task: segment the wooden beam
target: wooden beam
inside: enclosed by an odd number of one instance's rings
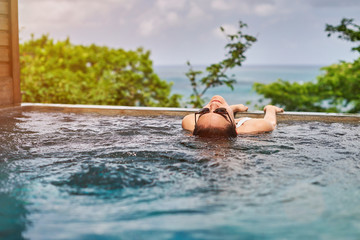
[[[10,77],[10,64],[8,63],[0,63],[0,77]]]
[[[10,32],[11,36],[10,40],[11,62],[12,71],[11,73],[13,81],[13,105],[17,105],[21,103],[21,99],[20,78],[20,73],[19,50],[19,43],[18,20],[18,0],[10,0],[10,24],[11,28]]]
[[[0,31],[0,46],[9,46],[9,42],[10,38],[9,33],[6,31]]]
[[[7,47],[0,47],[0,62],[8,62],[10,61],[9,48]]]
[[[0,106],[3,105],[12,105],[13,101],[12,86],[12,79],[9,77],[0,77]]]
[[[7,15],[0,15],[0,30],[8,31],[9,29],[9,19]]]
[[[9,12],[9,6],[7,1],[0,1],[0,14],[8,14]]]

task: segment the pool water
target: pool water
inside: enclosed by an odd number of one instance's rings
[[[350,124],[310,122],[280,123],[275,131],[267,134],[241,136],[231,140],[206,140],[191,136],[181,129],[181,117],[153,117],[107,116],[90,114],[51,113],[13,111],[0,113],[0,238],[9,239],[27,238],[32,239],[360,239],[360,124]]]

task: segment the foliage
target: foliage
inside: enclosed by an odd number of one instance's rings
[[[341,24],[337,26],[334,26],[326,24],[326,28],[324,30],[328,32],[328,36],[329,38],[332,34],[339,33],[338,38],[353,42],[355,42],[360,41],[360,26],[356,24],[353,23],[354,20],[345,18],[341,20]],[[351,49],[354,51],[358,51],[360,54],[360,45]]]
[[[325,73],[319,76],[315,82],[306,82],[302,84],[296,82],[292,83],[280,79],[276,82],[268,84],[255,83],[253,86],[257,93],[261,94],[266,98],[271,99],[271,103],[285,108],[290,111],[310,111],[333,112],[339,112],[360,113],[360,58],[352,62],[342,62],[321,68]],[[339,37],[353,42],[360,41],[360,26],[353,24],[353,19],[343,19],[339,26],[326,25],[326,31],[328,31],[330,36],[335,33],[340,33]],[[360,46],[351,49],[360,52]]]
[[[149,52],[139,48],[135,51],[126,51],[122,49],[114,49],[93,45],[87,46],[71,44],[69,39],[56,42],[46,35],[36,39],[32,38],[28,41],[20,45],[21,80],[23,95],[23,101],[28,102],[55,103],[123,105],[134,106],[179,106],[180,95],[170,95],[171,85],[157,76],[153,71]]]
[[[195,71],[190,63],[191,62],[187,62],[189,70],[186,74],[191,83],[192,88],[193,92],[191,95],[189,103],[193,105],[193,107],[201,107],[204,103],[203,97],[206,91],[210,88],[222,85],[226,85],[233,90],[233,84],[236,83],[236,80],[226,75],[226,71],[233,68],[237,66],[241,66],[243,61],[245,61],[246,58],[244,54],[251,46],[256,41],[255,37],[249,35],[243,34],[242,29],[248,26],[244,23],[239,20],[239,31],[235,34],[226,34],[224,28],[220,26],[220,30],[225,33],[228,41],[228,44],[224,47],[228,51],[226,54],[225,59],[218,63],[212,64],[206,68],[206,74],[199,81],[198,78],[200,75],[204,75],[202,71]],[[201,85],[203,88],[201,91],[199,88]]]

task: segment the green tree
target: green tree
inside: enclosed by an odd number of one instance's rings
[[[153,71],[152,62],[150,58],[150,52],[139,48],[134,51],[126,51],[122,49],[115,49],[94,45],[87,46],[71,44],[69,39],[55,42],[45,34],[38,39],[32,38],[20,45],[21,83],[23,94],[23,101],[28,102],[53,103],[86,104],[122,105],[133,106],[165,106],[178,107],[181,95],[170,95],[172,84],[160,79]]]
[[[338,38],[341,39],[352,42],[359,42],[360,40],[360,26],[354,23],[353,24],[354,19],[350,19],[344,18],[343,20],[342,18],[340,25],[336,26],[331,25],[327,24],[326,25],[325,31],[329,32],[328,33],[328,37],[329,37],[333,34],[338,34]],[[354,48],[353,46],[352,51],[358,51],[360,54],[360,45],[355,47]]]
[[[237,82],[231,75],[231,77],[226,74],[226,71],[233,68],[237,66],[241,66],[243,61],[246,60],[245,53],[257,39],[254,37],[243,33],[242,29],[248,26],[239,20],[239,31],[235,34],[226,34],[224,28],[220,26],[220,30],[225,34],[228,41],[225,47],[227,50],[224,60],[206,67],[206,74],[202,71],[195,71],[190,63],[191,62],[187,62],[189,70],[186,75],[190,81],[193,91],[190,97],[189,103],[193,105],[193,107],[201,107],[205,101],[203,97],[206,91],[210,88],[222,85],[226,85],[233,90],[234,89],[233,84]],[[199,79],[198,79],[201,75],[205,75]]]
[[[302,84],[296,82],[292,83],[280,79],[276,82],[268,84],[255,83],[253,86],[257,93],[261,94],[266,98],[271,99],[271,104],[279,105],[290,111],[309,111],[332,112],[339,112],[360,113],[360,57],[353,62],[342,62],[321,68],[325,74],[318,76],[315,82],[306,82]],[[339,38],[347,40],[355,43],[360,41],[360,26],[353,23],[353,19],[343,19],[339,26],[326,25],[326,29],[328,36],[337,33]],[[351,50],[360,52],[360,46],[356,46]]]

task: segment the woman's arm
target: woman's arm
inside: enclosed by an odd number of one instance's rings
[[[242,104],[238,104],[234,105],[230,105],[230,107],[233,111],[234,113],[239,112],[246,112],[248,109],[248,107]]]
[[[274,130],[277,124],[277,114],[285,111],[281,108],[275,106],[269,105],[267,105],[264,109],[265,114],[264,118],[251,119],[247,121],[242,125],[236,128],[237,133],[240,134],[255,134],[259,133],[270,132]]]

